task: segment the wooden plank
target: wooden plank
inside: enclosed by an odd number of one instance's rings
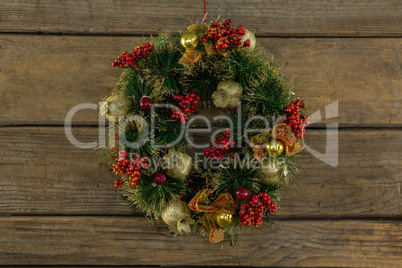
[[[152,0],[148,1],[114,1],[110,0],[94,2],[82,0],[68,1],[68,2],[52,0],[44,1],[1,1],[0,6],[1,15],[0,32],[59,33],[100,34],[148,34],[163,30],[183,30],[195,20],[201,20],[203,16],[203,5],[202,1],[185,0],[163,1]],[[208,20],[213,20],[220,16],[224,18],[233,18],[236,25],[242,23],[249,29],[256,32],[261,36],[402,36],[402,6],[399,0],[339,1],[322,1],[318,0],[288,1],[243,1],[239,0],[225,1],[207,1]]]
[[[62,127],[27,127],[11,128],[0,128],[0,175],[0,214],[46,215],[50,214],[81,215],[127,215],[136,213],[114,188],[114,175],[103,163],[101,152],[90,149],[80,149],[69,143]],[[296,175],[288,187],[283,191],[278,216],[293,217],[400,217],[402,201],[401,195],[402,169],[400,164],[402,159],[400,131],[392,130],[376,131],[339,131],[339,166],[332,167],[317,159],[307,152],[302,155],[298,162],[301,173]],[[326,135],[324,131],[310,130],[306,136],[306,144],[318,152],[325,153]],[[92,142],[98,140],[98,128],[74,128],[74,135],[80,142]],[[204,133],[204,138],[196,139],[203,143],[208,139]],[[326,156],[335,157],[336,151]]]
[[[83,103],[96,103],[110,91],[120,72],[118,68],[113,68],[109,65],[119,51],[128,50],[143,39],[134,37],[93,37],[10,35],[0,35],[1,45],[0,82],[1,86],[0,125],[63,124],[68,111],[76,105]],[[402,39],[297,39],[263,38],[259,40],[262,46],[272,52],[277,62],[281,63],[288,79],[292,79],[298,94],[305,98],[309,106],[309,113],[324,109],[326,105],[339,101],[339,117],[320,121],[322,124],[338,122],[346,126],[385,126],[402,125],[402,115],[400,90],[402,86],[402,72],[401,67]],[[73,119],[73,123],[95,125],[98,121],[97,110],[86,109],[78,112]]]
[[[0,217],[0,230],[2,234],[0,248],[0,264],[19,265],[35,264],[50,265],[209,265],[273,266],[356,267],[387,267],[395,266],[402,261],[401,252],[401,222],[386,221],[275,221],[271,224],[265,223],[258,228],[244,228],[236,246],[231,248],[229,240],[217,245],[210,244],[207,239],[192,235],[173,237],[169,235],[167,226],[162,223],[155,223],[153,227],[147,219],[133,217]]]

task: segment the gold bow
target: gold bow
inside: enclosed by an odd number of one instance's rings
[[[209,205],[209,201],[208,196],[214,191],[211,189],[205,189],[198,192],[192,199],[189,204],[189,208],[194,211],[199,212],[204,212],[204,214],[200,220],[201,224],[209,231],[209,241],[213,243],[218,243],[224,239],[224,234],[223,229],[216,224],[216,216],[223,212],[232,215],[236,213],[237,205],[230,193],[225,193],[218,196],[213,203]]]
[[[204,54],[204,53],[201,52],[197,50],[186,50],[181,58],[178,63],[180,63],[184,65],[188,68],[190,69],[193,65],[201,59]]]
[[[191,69],[195,63],[199,61],[204,55],[205,53],[202,52],[198,50],[186,50],[183,54],[182,58],[178,62],[182,64],[189,69]],[[205,29],[206,26],[201,24],[193,24],[187,28],[188,31],[194,33],[198,36],[200,36],[204,33]]]
[[[275,126],[271,135],[268,130],[264,132],[255,135],[250,139],[254,154],[254,157],[260,161],[261,161],[267,156],[268,152],[264,150],[270,139],[270,137],[280,140],[284,143],[285,147],[285,151],[286,155],[290,156],[295,154],[303,150],[304,146],[301,140],[296,137],[292,131],[290,126],[284,123],[280,123]]]
[[[203,32],[205,32],[207,28],[205,24],[195,24],[191,25],[186,29],[190,32],[194,33],[198,35],[201,35],[205,33]]]
[[[301,140],[296,137],[292,131],[290,126],[284,123],[283,123],[276,125],[273,130],[272,135],[275,138],[283,141],[285,145],[285,151],[286,155],[290,156],[295,154],[299,152],[304,149],[304,146]]]

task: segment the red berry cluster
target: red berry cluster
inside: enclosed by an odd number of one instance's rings
[[[242,24],[238,25],[238,26],[236,30],[239,35],[245,35],[246,33],[246,31],[243,24]]]
[[[139,182],[140,177],[140,173],[138,168],[137,165],[131,164],[130,166],[130,162],[129,158],[124,160],[122,159],[118,161],[118,163],[113,164],[114,172],[116,175],[120,175],[123,177],[128,177],[129,181],[129,185],[134,186],[136,186]]]
[[[123,187],[123,181],[121,180],[115,180],[115,186],[116,188]]]
[[[183,125],[186,124],[186,120],[188,120],[188,114],[190,113],[194,113],[194,112],[198,105],[198,102],[201,98],[194,93],[190,93],[192,94],[181,95],[177,95],[173,97],[173,101],[182,109],[182,113],[181,111],[173,110],[172,114],[172,118],[179,119],[182,123]]]
[[[285,109],[288,114],[285,120],[286,124],[287,124],[292,128],[292,132],[294,132],[296,137],[300,137],[302,140],[304,135],[305,131],[304,127],[308,125],[309,123],[308,121],[309,117],[300,114],[300,110],[303,108],[307,108],[303,100],[298,99],[295,101],[291,101],[290,105]]]
[[[119,153],[119,160],[117,163],[113,164],[113,170],[115,174],[120,175],[124,178],[128,177],[129,183],[129,185],[134,186],[138,185],[140,177],[140,175],[139,168],[148,166],[147,158],[146,157],[138,158],[133,158],[131,162],[131,164],[128,158],[128,152],[122,149]],[[116,180],[115,182],[115,187],[122,187],[122,183],[116,183]]]
[[[140,158],[134,157],[133,156],[131,161],[133,165],[135,165],[140,168],[144,168],[148,167],[148,160],[145,156]],[[124,160],[128,159],[128,153],[126,150],[122,150],[118,152],[119,156],[119,160]]]
[[[231,27],[232,20],[228,19],[223,21],[223,23],[219,22],[218,20],[210,24],[208,31],[206,31],[202,37],[204,42],[211,40],[215,44],[215,48],[223,52],[227,51],[229,47],[236,47],[241,44],[242,36],[246,34],[245,27],[241,24],[235,29]],[[248,47],[250,46],[250,41],[243,42],[243,46]]]
[[[220,148],[211,147],[205,148],[203,151],[204,156],[207,158],[220,160],[227,155],[229,148],[236,145],[236,141],[230,141],[230,130],[226,129],[222,136],[214,139],[214,144],[218,145],[219,147]],[[231,152],[230,153],[230,154],[233,158],[234,154],[235,153]]]
[[[117,145],[116,147],[112,147],[109,149],[110,157],[113,163],[114,162],[118,160],[118,153],[117,153],[119,149],[119,148]]]
[[[122,68],[130,66],[136,70],[139,70],[136,66],[137,61],[143,58],[147,58],[148,54],[153,50],[154,46],[149,44],[150,43],[146,43],[141,46],[139,45],[134,49],[136,50],[130,53],[124,52],[122,52],[112,64],[113,68],[114,67],[118,66]]]
[[[257,227],[263,223],[261,219],[263,214],[266,209],[266,215],[270,215],[271,211],[273,213],[277,212],[276,205],[267,193],[260,193],[257,195],[253,195],[249,203],[243,203],[240,207],[239,215],[241,219],[240,221],[240,225],[245,225],[250,226],[251,224]]]
[[[109,150],[110,158],[113,163],[117,162],[119,158],[119,145],[118,147],[119,136],[117,133],[115,136],[115,143],[117,143],[117,145],[115,147],[111,147]]]
[[[121,150],[121,152],[120,150],[118,154],[119,156],[119,160],[124,160],[128,158],[128,152],[125,150]]]
[[[245,42],[244,40],[243,47],[250,47],[251,46],[251,42],[250,39],[247,39]]]

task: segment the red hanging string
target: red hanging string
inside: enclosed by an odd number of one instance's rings
[[[206,14],[207,16],[206,11],[206,0],[204,0],[204,23],[206,23]]]

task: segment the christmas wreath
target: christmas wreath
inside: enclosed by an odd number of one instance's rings
[[[273,213],[277,211],[278,192],[296,171],[295,155],[303,149],[304,128],[308,123],[308,118],[300,113],[305,106],[303,101],[295,97],[291,87],[284,80],[277,65],[258,47],[253,33],[245,29],[242,24],[236,28],[232,28],[232,20],[217,21],[208,24],[200,23],[189,26],[186,33],[163,32],[129,52],[122,52],[113,63],[113,67],[123,67],[122,74],[110,94],[100,104],[100,113],[109,120],[109,134],[105,144],[105,154],[117,177],[115,187],[122,188],[124,196],[148,216],[154,218],[161,218],[176,235],[193,232],[208,236],[211,242],[216,243],[224,239],[225,234],[232,236],[245,226],[258,226]],[[210,145],[204,147],[201,154],[190,145],[194,143],[187,133],[196,120],[203,117],[194,113],[199,105],[219,108],[222,119],[229,122],[229,127],[215,131],[212,136]]]

